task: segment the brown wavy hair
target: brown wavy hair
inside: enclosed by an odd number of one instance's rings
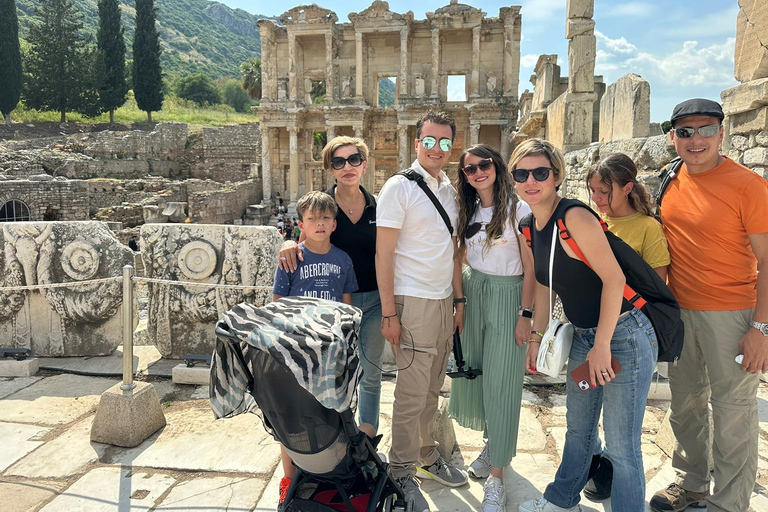
[[[590,179],[594,176],[599,176],[601,182],[609,188],[608,198],[609,208],[612,201],[613,184],[615,183],[621,187],[626,186],[629,182],[634,184],[627,197],[630,206],[644,215],[656,218],[648,191],[643,184],[637,181],[637,167],[630,157],[622,153],[613,153],[597,162],[587,173],[586,180],[588,189]]]
[[[466,250],[466,235],[469,223],[477,211],[480,203],[479,196],[475,188],[470,185],[463,170],[466,155],[471,154],[480,158],[491,160],[495,167],[496,177],[493,187],[493,212],[491,220],[486,228],[486,245],[484,251],[490,248],[493,240],[503,235],[505,225],[509,220],[515,221],[518,198],[509,173],[501,155],[493,148],[484,144],[478,144],[465,149],[459,160],[459,169],[457,183],[459,209],[457,234],[459,248],[462,252]]]

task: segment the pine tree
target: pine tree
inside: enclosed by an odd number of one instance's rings
[[[148,122],[152,121],[151,112],[161,110],[163,101],[162,80],[162,72],[160,62],[160,48],[159,37],[155,25],[156,11],[153,0],[136,0],[136,26],[133,44],[133,89],[138,108],[147,112]]]
[[[20,98],[22,86],[22,71],[19,40],[18,35],[18,21],[16,10],[15,0],[0,0],[0,70],[3,70],[0,74],[0,112],[5,118],[6,124],[10,124],[10,114],[16,107]]]
[[[125,59],[126,49],[123,35],[124,30],[121,24],[121,15],[118,0],[98,0],[99,27],[97,34],[97,44],[98,52],[96,58],[99,100],[102,109],[110,113],[110,123],[114,123],[114,111],[125,103],[128,89],[125,77]]]
[[[58,110],[61,114],[61,122],[66,122],[66,111],[81,111],[87,115],[95,115],[99,113],[93,104],[95,94],[94,87],[93,53],[89,48],[90,38],[81,33],[83,25],[80,14],[76,10],[72,0],[39,0],[39,4],[34,8],[37,21],[30,24],[28,40],[32,48],[26,64],[24,95],[25,102],[30,108]]]

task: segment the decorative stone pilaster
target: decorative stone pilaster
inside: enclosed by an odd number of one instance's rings
[[[439,78],[440,74],[440,38],[439,29],[435,28],[431,31],[432,54],[431,85],[430,98],[438,98],[440,90]]]
[[[299,169],[298,146],[298,135],[299,129],[296,127],[288,127],[289,137],[289,149],[290,153],[289,174],[290,184],[289,182],[290,200],[293,205],[298,200],[299,181]]]
[[[408,96],[408,79],[409,57],[410,54],[409,49],[409,31],[407,27],[400,29],[400,69],[398,81],[399,95],[402,97]]]
[[[295,34],[289,32],[288,37],[289,70],[289,97],[291,101],[296,101],[298,97],[298,80],[296,68],[297,63],[296,60],[297,56],[296,47],[296,38]]]
[[[336,136],[335,133],[335,126],[327,126],[326,129],[326,139],[329,143]]]
[[[410,162],[408,162],[408,149],[409,145],[408,134],[408,125],[397,125],[398,141],[398,146],[399,158],[398,163],[400,169],[406,169]]]
[[[355,33],[356,63],[355,99],[357,103],[362,102],[363,98],[362,94],[363,90],[363,34],[358,31]]]
[[[480,26],[477,26],[472,29],[472,63],[470,85],[470,96],[479,96],[480,94],[479,85],[480,67],[480,35],[481,31]]]
[[[272,189],[271,172],[271,140],[270,133],[272,129],[264,126],[261,130],[262,142],[262,184],[263,196],[262,203],[267,204],[271,204]]]
[[[333,35],[330,31],[325,34],[326,54],[326,101],[335,99],[334,88],[334,65]]]
[[[473,124],[470,124],[470,137],[469,144],[472,145],[478,144],[479,140],[480,124],[475,123],[471,123]]]

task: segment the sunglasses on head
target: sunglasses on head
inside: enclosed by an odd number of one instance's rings
[[[711,125],[703,126],[698,128],[684,127],[674,129],[676,135],[681,138],[691,138],[694,134],[698,132],[700,136],[704,138],[708,138],[714,136],[719,132],[720,128],[720,124]]]
[[[531,173],[536,181],[544,181],[548,179],[551,169],[552,168],[546,167],[539,167],[534,169],[525,169],[517,168],[512,171],[512,176],[514,180],[519,183],[525,183],[528,179],[528,177]]]
[[[425,150],[430,150],[435,147],[438,142],[436,138],[432,136],[424,136],[420,141]],[[446,138],[441,138],[439,141],[439,146],[442,151],[447,152],[451,150],[453,143],[450,139]]]
[[[347,162],[353,167],[358,167],[363,163],[364,159],[360,153],[355,153],[346,158],[342,157],[331,157],[331,167],[335,170],[340,170],[344,168]]]
[[[478,170],[478,169],[484,172],[488,171],[493,163],[491,160],[481,160],[477,165],[472,164],[465,166],[461,169],[467,176],[471,176],[475,174]]]

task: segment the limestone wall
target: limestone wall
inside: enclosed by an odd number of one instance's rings
[[[192,222],[206,224],[221,224],[230,223],[235,219],[242,219],[248,205],[256,203],[261,196],[261,181],[255,182],[249,181],[229,185],[219,190],[210,191],[190,192],[188,198],[189,215]]]
[[[736,21],[736,34],[734,68],[734,76],[740,83],[768,77],[768,4],[761,0],[738,0],[740,9]]]
[[[79,138],[81,142],[86,145],[85,154],[90,156],[106,158],[156,159],[173,160],[182,156],[186,147],[188,135],[188,125],[184,123],[161,122],[156,125],[155,130],[149,133],[136,130],[128,133],[107,131],[101,132],[95,132]]]
[[[210,354],[214,348],[214,325],[222,313],[244,300],[260,306],[271,300],[271,287],[279,249],[282,241],[277,229],[270,227],[177,224],[147,224],[141,227],[140,242],[146,277],[191,283],[180,285],[148,283],[149,294],[147,340],[156,346],[164,357],[178,358],[188,353]],[[265,286],[264,290],[254,291],[214,288],[214,284]]]
[[[29,206],[32,221],[53,220],[85,220],[89,218],[89,204],[87,186],[85,182],[68,180],[61,178],[54,178],[46,173],[26,179],[10,179],[0,176],[0,205],[10,200],[20,200]]]
[[[762,176],[768,179],[768,122],[768,78],[756,79],[726,90],[721,93],[722,104],[726,119],[724,120],[725,134],[723,146],[726,153],[729,157],[751,169]]]
[[[244,164],[249,165],[253,163],[261,164],[261,134],[258,123],[251,123],[217,128],[203,128],[203,155],[206,165],[214,165],[226,163]]]
[[[627,74],[608,87],[600,102],[599,123],[599,142],[623,139],[628,139],[648,136],[650,124],[650,84],[637,74]]]
[[[7,287],[62,283],[72,283],[67,287],[28,291],[0,291],[0,338],[5,346],[28,348],[37,356],[90,356],[110,354],[122,340],[121,318],[119,314],[122,301],[122,284],[118,281],[74,285],[79,282],[122,275],[122,266],[133,263],[132,251],[119,242],[103,222],[30,222],[4,223],[0,236],[0,286]]]

